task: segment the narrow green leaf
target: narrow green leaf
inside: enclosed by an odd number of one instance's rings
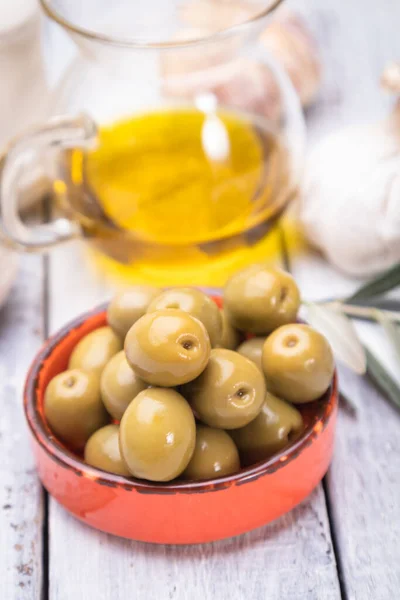
[[[385,271],[385,272],[366,284],[362,286],[351,296],[344,300],[345,303],[356,303],[362,299],[363,300],[381,295],[399,286],[400,284],[400,264],[398,264]]]
[[[325,306],[307,303],[307,318],[311,325],[324,334],[330,343],[336,358],[358,374],[364,374],[366,371],[366,360],[363,347],[359,339],[353,324],[349,318],[339,311],[340,305],[335,309],[335,305]]]
[[[381,310],[400,313],[400,300],[395,299],[391,298],[387,298],[383,297],[384,298],[371,298],[361,299],[356,303],[361,307],[374,307]]]
[[[396,353],[398,359],[400,362],[400,332],[398,328],[394,322],[382,311],[376,309],[376,317],[378,322],[380,323],[384,330]]]
[[[400,409],[400,387],[376,357],[365,347],[365,351],[367,359],[367,373],[377,386],[385,395],[388,399],[396,408]]]

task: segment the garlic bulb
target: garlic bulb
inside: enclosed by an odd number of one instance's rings
[[[0,78],[2,87],[0,97],[0,171],[2,168],[3,156],[9,142],[43,119],[47,113],[49,99],[41,46],[41,22],[38,0],[0,0]],[[47,194],[51,192],[51,182],[43,173],[42,169],[37,168],[35,173],[24,172],[19,183],[21,189],[20,206],[22,210],[34,205]]]
[[[206,89],[214,93],[220,102],[239,109],[257,113],[273,120],[278,120],[281,114],[280,93],[274,77],[267,66],[260,61],[241,57],[235,58],[237,50],[237,39],[229,37],[209,46],[205,44],[200,54],[197,46],[186,48],[184,54],[180,50],[167,52],[162,61],[163,89],[166,95],[190,98]],[[291,12],[276,16],[259,38],[261,46],[265,46],[275,58],[286,70],[304,106],[310,104],[314,99],[319,89],[321,78],[321,71],[317,48],[309,32],[299,17]],[[197,39],[249,19],[260,11],[260,7],[253,3],[246,3],[235,1],[204,0],[183,6],[181,18],[189,25],[175,36],[175,40]]]
[[[400,102],[390,118],[384,122],[370,125],[348,127],[327,137],[314,147],[308,158],[304,187],[299,206],[299,217],[308,240],[323,252],[330,262],[345,273],[356,276],[369,276],[383,270],[400,261]]]

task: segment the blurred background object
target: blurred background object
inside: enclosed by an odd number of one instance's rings
[[[48,111],[48,97],[41,48],[39,6],[37,0],[0,0],[0,75],[1,83],[0,106],[0,173],[4,163],[3,150],[10,139],[47,115]],[[48,180],[43,178],[37,173],[33,172],[19,182],[20,204],[22,208],[35,203],[49,190]],[[4,302],[15,278],[17,270],[17,255],[4,247],[0,247],[0,305]]]
[[[39,4],[37,0],[0,0],[0,74],[2,85],[2,91],[0,97],[0,143],[2,147],[10,138],[44,117],[48,110],[46,85],[41,48]]]
[[[400,262],[400,102],[397,101],[388,116],[376,122],[347,126],[324,137],[309,153],[305,179],[299,207],[299,217],[308,240],[323,253],[330,262],[346,274],[357,277],[370,277],[387,269]],[[381,81],[384,89],[392,93],[400,94],[400,67],[398,63],[392,63],[384,70]]]
[[[165,80],[166,92],[172,96],[189,97],[205,88],[211,89],[222,104],[230,104],[242,110],[253,111],[273,120],[280,120],[282,108],[279,87],[267,66],[252,58],[250,54],[233,62],[226,60],[215,69],[211,70],[214,59],[213,53],[203,52],[199,55],[196,48],[184,55],[178,49],[165,55],[161,63]],[[290,11],[282,11],[277,12],[260,34],[261,47],[265,46],[270,54],[284,67],[304,107],[310,105],[315,99],[321,84],[321,67],[318,48],[311,34],[300,16]],[[202,37],[221,31],[224,21],[232,26],[239,24],[241,19],[250,18],[255,4],[234,1],[222,3],[216,0],[198,1],[183,6],[182,13],[186,26],[176,36],[176,41],[183,41],[192,37]],[[193,71],[198,75],[193,77]]]

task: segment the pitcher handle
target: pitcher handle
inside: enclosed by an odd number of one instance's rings
[[[17,138],[10,143],[5,154],[0,183],[0,207],[1,215],[0,228],[6,242],[15,248],[33,252],[42,251],[62,242],[75,238],[80,234],[79,225],[65,218],[59,218],[49,223],[31,227],[27,227],[20,218],[19,209],[19,198],[18,183],[22,174],[29,166],[37,152],[49,148],[64,149],[93,147],[97,139],[97,128],[95,122],[88,116],[84,114],[74,116],[65,116],[52,118],[46,123]]]

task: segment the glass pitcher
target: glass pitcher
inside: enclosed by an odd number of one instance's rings
[[[287,75],[257,39],[280,0],[237,2],[209,0],[40,0],[46,14],[64,28],[79,49],[53,95],[51,119],[10,143],[5,157],[0,180],[2,230],[9,243],[22,250],[42,251],[72,239],[85,238],[95,250],[99,264],[130,273],[133,280],[169,284],[220,285],[237,267],[266,257],[269,230],[297,191],[302,164],[304,124],[299,101]],[[19,180],[37,165],[52,182],[53,221],[37,227],[27,227],[19,217]]]

